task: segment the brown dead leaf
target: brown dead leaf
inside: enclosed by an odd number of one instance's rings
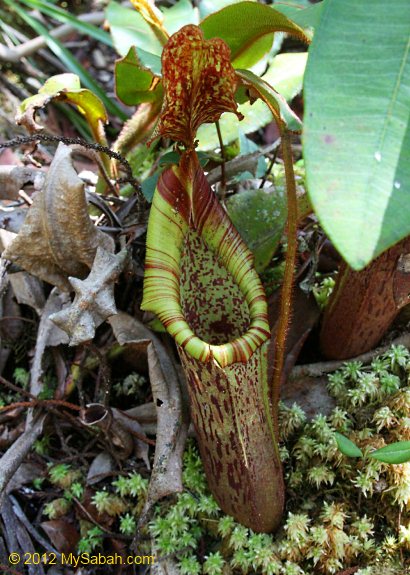
[[[22,167],[11,165],[0,166],[0,198],[12,200],[19,198],[19,191],[26,185],[30,183],[34,184],[35,189],[41,189],[44,182],[45,173],[40,170],[28,167]]]
[[[110,253],[99,247],[97,251],[91,271],[86,280],[82,281],[72,277],[68,278],[75,292],[75,298],[71,306],[51,316],[51,320],[70,336],[70,345],[74,346],[94,338],[96,328],[100,325],[109,317],[117,313],[114,295],[114,285],[124,267],[127,257],[127,251],[123,250],[115,255]]]
[[[145,507],[141,516],[141,524],[145,521],[153,505],[163,497],[183,490],[182,479],[182,459],[188,427],[188,415],[181,391],[181,384],[175,367],[165,348],[159,339],[138,320],[124,313],[119,313],[108,320],[120,345],[146,344],[147,349],[150,380],[157,412],[157,430],[154,463]]]
[[[144,461],[148,469],[150,468],[148,456],[148,444],[137,437],[146,438],[146,437],[141,425],[134,419],[117,409],[104,406],[103,404],[97,403],[93,403],[87,405],[81,416],[82,421],[85,425],[95,427],[101,430],[115,449],[116,454],[122,459],[125,460],[134,452],[136,456]]]
[[[105,478],[107,474],[109,474],[113,471],[114,467],[114,459],[105,451],[98,454],[94,459],[90,465],[87,476],[86,481],[87,485],[93,485]]]
[[[80,535],[75,527],[67,520],[63,518],[59,519],[41,522],[40,526],[45,532],[56,550],[62,553],[68,553],[75,552],[75,549],[80,537]]]
[[[67,303],[68,295],[59,293],[55,287],[51,292],[43,309],[37,335],[34,358],[30,370],[30,391],[34,396],[38,396],[43,389],[42,374],[43,376],[43,359],[46,347],[50,346],[54,347],[68,342],[67,334],[54,324],[50,319],[51,315],[58,311]],[[30,409],[28,416],[28,422],[32,418],[33,413]]]
[[[114,242],[110,237],[96,228],[89,217],[83,182],[79,178],[73,166],[70,148],[60,142],[46,177],[43,190],[36,195],[20,232],[3,254],[4,258],[14,262],[27,271],[64,291],[72,290],[67,278],[71,276],[78,278],[86,277],[92,265],[98,246],[102,247],[109,252],[114,252]]]

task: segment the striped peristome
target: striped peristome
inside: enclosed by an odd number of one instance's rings
[[[191,356],[205,362],[213,359],[222,367],[238,362],[246,362],[260,345],[270,337],[266,299],[262,285],[253,265],[253,255],[244,243],[212,191],[200,166],[195,152],[191,151],[184,154],[179,165],[168,169],[162,174],[155,192],[148,226],[144,289],[142,309],[155,313],[179,345]],[[181,306],[180,286],[179,282],[181,251],[190,228],[195,229],[210,250],[214,252],[237,284],[249,308],[250,324],[246,333],[229,342],[219,345],[208,343],[195,335],[185,318]]]

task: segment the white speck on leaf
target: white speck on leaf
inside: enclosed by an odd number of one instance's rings
[[[380,151],[376,151],[378,152],[375,152],[374,156],[377,162],[381,162],[382,156]]]
[[[394,182],[394,186],[396,189],[400,189],[401,185],[402,184],[398,181],[396,181]]]

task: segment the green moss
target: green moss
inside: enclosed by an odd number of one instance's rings
[[[281,451],[288,493],[283,527],[274,535],[256,534],[222,513],[208,492],[201,462],[194,444],[190,442],[185,454],[183,477],[187,491],[178,496],[175,504],[161,503],[156,507],[155,517],[150,526],[150,533],[160,554],[175,553],[182,573],[188,573],[192,565],[192,574],[222,573],[236,575],[266,574],[271,575],[332,575],[351,566],[360,566],[360,575],[403,574],[410,563],[410,464],[388,465],[371,458],[352,461],[339,451],[334,435],[335,430],[344,433],[355,441],[365,454],[390,442],[410,439],[410,388],[406,379],[410,364],[408,351],[397,347],[366,366],[357,362],[346,363],[342,369],[329,376],[329,390],[338,404],[329,416],[319,415],[309,422],[300,406],[280,406]],[[398,529],[398,518],[401,513],[401,525]]]

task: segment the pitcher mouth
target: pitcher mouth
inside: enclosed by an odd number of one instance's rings
[[[214,360],[221,368],[237,362],[246,362],[252,355],[270,336],[266,299],[263,287],[253,265],[253,255],[244,243],[210,187],[194,151],[184,152],[179,164],[166,170],[159,180],[154,196],[148,228],[144,295],[141,308],[155,313],[179,346],[196,359],[205,362]],[[198,234],[206,247],[215,255],[234,281],[243,300],[247,304],[249,316],[244,322],[248,327],[245,333],[223,344],[215,345],[199,337],[190,326],[181,304],[181,264],[183,250],[191,230]]]

